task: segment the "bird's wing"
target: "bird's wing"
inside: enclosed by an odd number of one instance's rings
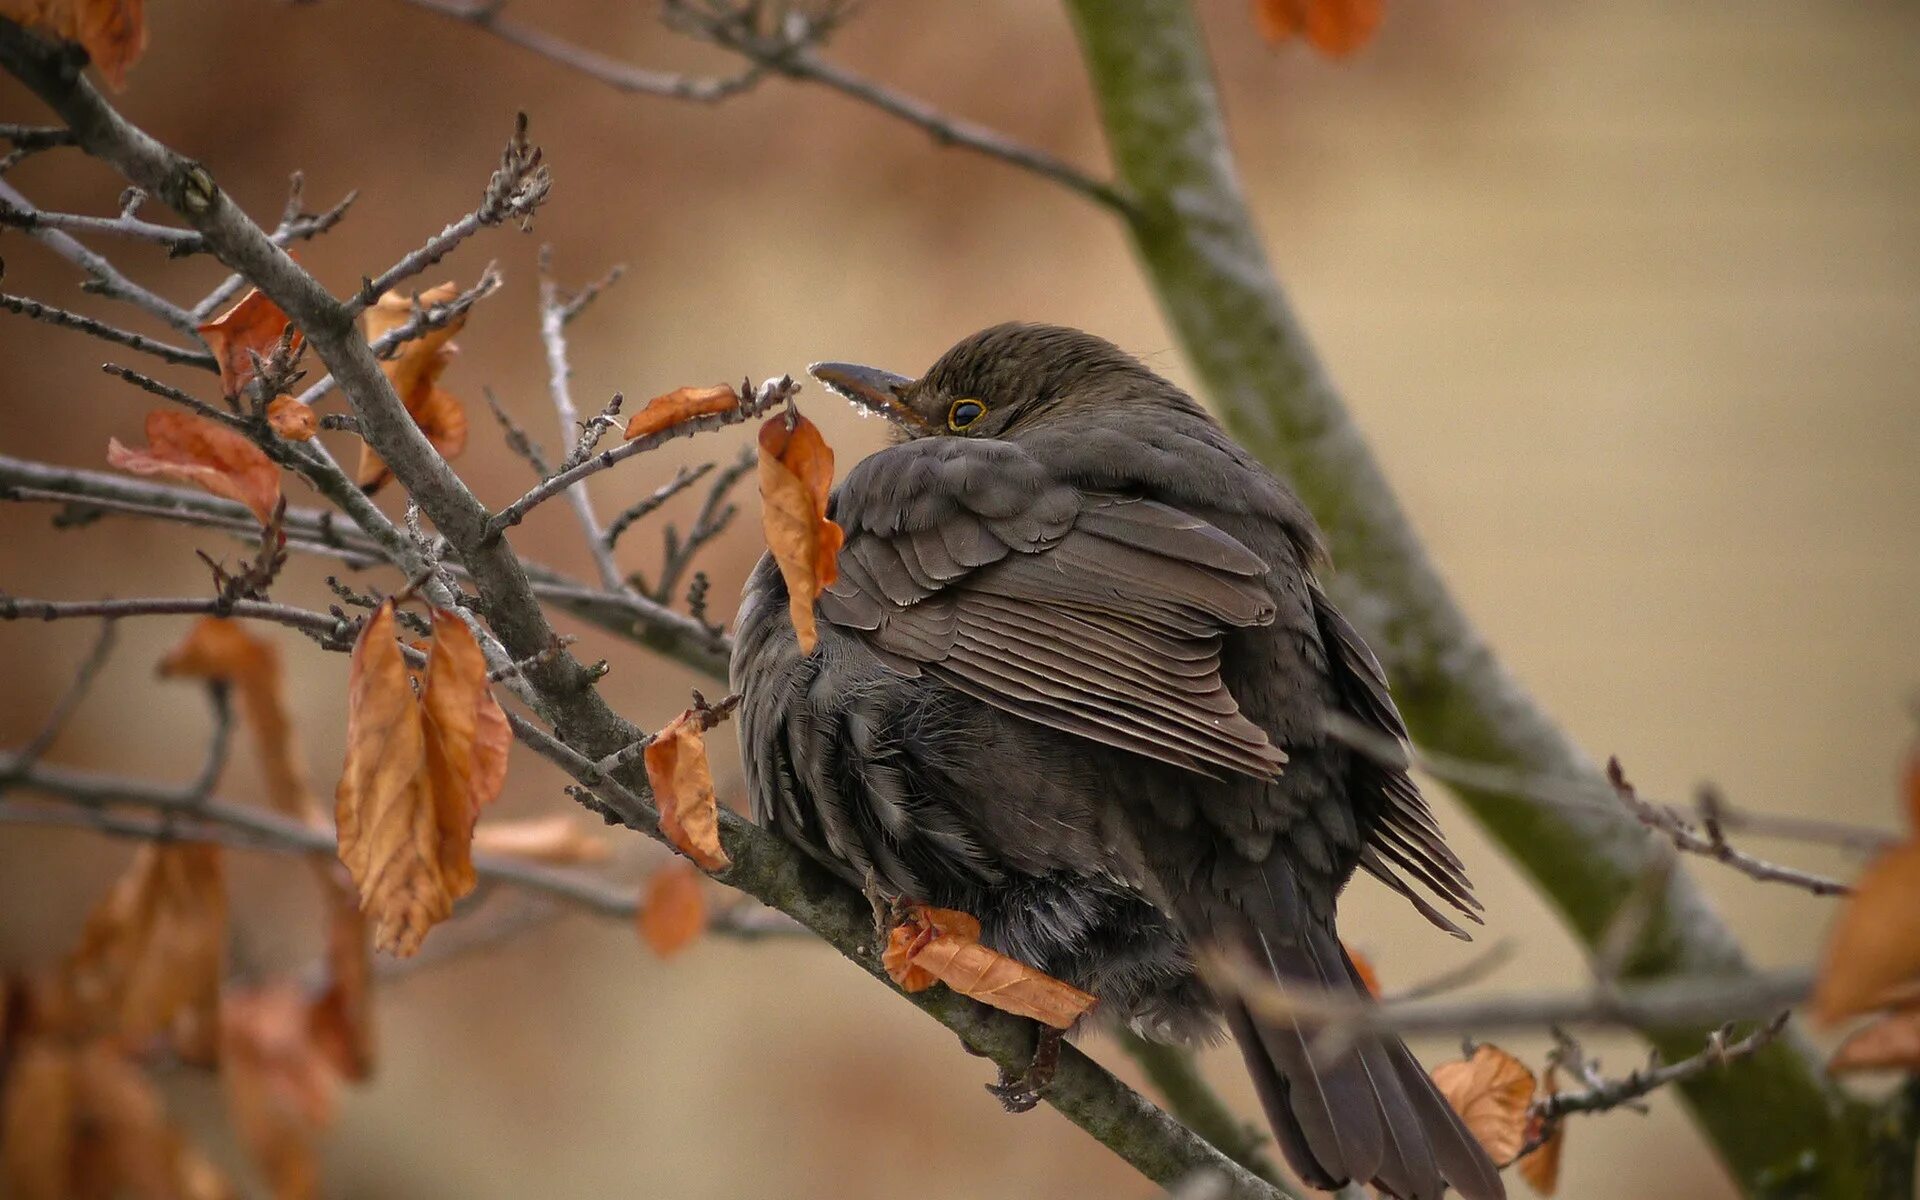
[[[909,442],[872,455],[850,472],[834,499],[833,516],[847,532],[837,582],[820,597],[820,615],[853,632],[900,671],[928,671],[966,694],[1026,719],[1201,773],[1277,777],[1286,757],[1238,708],[1220,678],[1219,648],[1224,631],[1273,621],[1274,603],[1260,581],[1268,567],[1241,543],[1204,521],[1152,500],[1088,493],[1059,482],[1025,451],[1007,442],[940,438]]]
[[[1477,924],[1482,906],[1475,896],[1460,860],[1448,846],[1421,793],[1407,773],[1360,750],[1353,755],[1354,796],[1374,809],[1374,823],[1359,863],[1364,869],[1414,904],[1432,922],[1462,938],[1467,935],[1409,884],[1409,876]],[[1404,745],[1409,734],[1389,691],[1383,669],[1370,649],[1316,583],[1312,588],[1313,606],[1337,692],[1347,715],[1380,736]]]

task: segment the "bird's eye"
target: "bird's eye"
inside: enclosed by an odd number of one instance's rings
[[[961,399],[953,402],[949,409],[948,420],[948,427],[955,432],[964,431],[978,421],[986,412],[985,404],[973,399]]]

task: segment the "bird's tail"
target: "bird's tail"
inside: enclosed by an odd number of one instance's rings
[[[1290,1166],[1308,1185],[1331,1190],[1358,1179],[1402,1200],[1437,1200],[1450,1184],[1466,1200],[1504,1200],[1505,1190],[1495,1166],[1406,1046],[1392,1035],[1362,1037],[1343,1052],[1315,1051],[1316,1030],[1311,1021],[1256,1013],[1242,1000],[1227,998],[1224,1007],[1228,1024],[1242,1052],[1277,1141]],[[1256,912],[1241,938],[1242,948],[1282,992],[1292,989],[1365,994],[1367,990],[1329,923],[1306,912],[1288,881],[1276,912]]]

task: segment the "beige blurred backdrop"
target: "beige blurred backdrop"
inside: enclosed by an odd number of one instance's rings
[[[1677,797],[1710,778],[1742,806],[1888,824],[1920,661],[1920,427],[1913,396],[1920,365],[1920,12],[1905,4],[1396,3],[1376,44],[1345,65],[1260,45],[1241,2],[1202,3],[1244,175],[1279,271],[1437,561],[1512,669],[1594,755],[1620,754],[1643,789]],[[958,336],[1007,317],[1074,323],[1112,337],[1180,381],[1190,380],[1114,223],[1070,194],[929,139],[833,95],[776,81],[717,107],[623,96],[471,30],[390,0],[154,4],[152,48],[120,101],[150,131],[207,163],[230,191],[270,221],[297,167],[317,205],[359,188],[354,214],[302,259],[343,292],[473,204],[518,109],[529,111],[556,178],[537,230],[475,237],[435,274],[467,282],[497,256],[509,286],[475,313],[445,383],[470,402],[476,437],[460,465],[486,501],[503,504],[529,482],[484,415],[483,385],[554,446],[535,316],[535,250],[551,241],[562,278],[582,282],[623,261],[630,275],[572,328],[581,405],[851,357],[915,373]],[[506,945],[411,972],[383,989],[378,1080],[349,1094],[327,1153],[328,1194],[343,1197],[1150,1197],[1154,1189],[1051,1111],[1007,1118],[981,1089],[989,1073],[942,1032],[815,943],[709,941],[662,965],[620,925],[568,916]],[[876,0],[831,47],[835,59],[1098,170],[1104,156],[1069,28],[1053,4]],[[100,346],[8,316],[0,320],[0,450],[98,468],[108,436],[136,439],[147,398],[99,375]],[[44,508],[0,507],[0,590],[60,598],[203,591],[194,547],[234,553],[217,535],[114,520],[59,533]],[[194,770],[207,719],[198,695],[151,675],[185,621],[125,622],[115,663],[51,754],[55,761],[181,780]],[[130,849],[92,835],[0,828],[0,969],[58,954]],[[1691,1126],[1665,1097],[1650,1112],[1572,1121],[1562,1194],[1571,1198],[1731,1195]],[[1516,958],[1483,988],[1565,986],[1584,968],[1558,921],[1444,796],[1437,803]],[[282,861],[236,856],[236,967],[252,975],[300,968],[316,947],[312,901]],[[0,625],[0,743],[28,738],[85,650],[88,628]],[[1807,962],[1831,906],[1701,866],[1692,868],[1760,963]],[[729,62],[661,31],[646,5],[554,0],[515,13],[634,62],[710,71]],[[1461,961],[1462,949],[1362,883],[1343,924],[1394,988]],[[306,755],[324,791],[340,762],[345,662],[282,633]],[[608,698],[644,726],[684,707],[691,677],[592,633],[580,649],[612,661]],[[44,155],[8,176],[45,207],[111,213],[118,182],[66,155]],[[609,510],[662,483],[677,462],[729,456],[747,437],[737,429],[600,475],[594,493]],[[96,310],[67,265],[9,233],[6,289]],[[756,547],[757,503],[748,494],[734,537],[709,559],[719,610],[728,612]],[[111,245],[125,268],[185,299],[218,277],[209,265]],[[523,550],[588,575],[575,530],[554,504],[514,536]],[[518,761],[505,809],[531,815],[567,805],[553,772]],[[844,465],[878,444],[880,431],[811,393]],[[188,1077],[172,1088],[196,1123],[221,1139],[212,1085]],[[1250,1118],[1256,1109],[1231,1048],[1209,1053],[1209,1073]],[[279,587],[288,600],[324,604],[323,565],[298,563]],[[258,765],[243,743],[221,793],[257,799]],[[658,858],[629,836],[613,872],[637,882]],[[654,528],[630,534],[624,561],[651,570],[660,546]],[[5,84],[0,119],[35,120],[39,106]],[[1634,1042],[1596,1040],[1616,1072],[1639,1063]],[[1852,870],[1841,857],[1782,848],[1811,867]],[[722,792],[738,794],[738,768],[721,736]],[[1543,1038],[1503,1039],[1537,1061]]]

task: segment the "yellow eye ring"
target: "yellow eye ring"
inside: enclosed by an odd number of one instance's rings
[[[986,406],[976,399],[964,398],[953,402],[949,410],[947,422],[949,429],[955,432],[962,432],[977,422],[986,412]]]

